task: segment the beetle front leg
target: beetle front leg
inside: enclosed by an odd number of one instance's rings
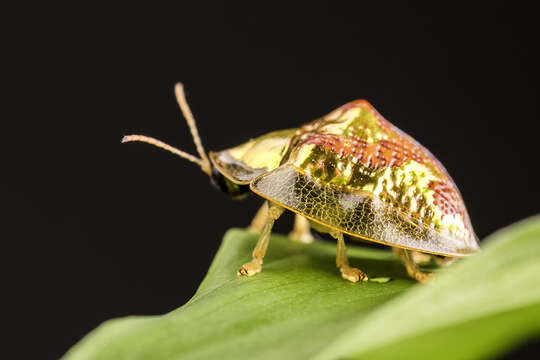
[[[281,215],[285,209],[272,203],[269,203],[266,213],[266,221],[258,241],[252,253],[253,257],[252,261],[246,263],[239,268],[237,274],[244,276],[251,276],[261,271],[264,257],[269,243],[270,235],[274,223]]]
[[[314,240],[313,236],[311,233],[311,227],[309,221],[304,217],[298,214],[295,214],[295,219],[294,224],[293,231],[288,235],[292,240],[304,243],[312,243]]]
[[[357,268],[351,267],[349,264],[348,258],[346,254],[346,248],[342,232],[332,230],[329,234],[337,240],[337,244],[336,265],[340,270],[343,278],[352,282],[358,282],[359,280],[366,281],[368,280],[368,276],[364,272]]]
[[[420,282],[426,283],[433,278],[434,274],[422,272],[416,262],[414,261],[412,251],[395,247],[392,248],[396,256],[401,260],[402,260],[406,268],[407,272],[411,277]]]
[[[260,207],[247,230],[247,231],[251,232],[258,233],[262,232],[266,223],[267,218],[268,214],[268,201],[264,201],[263,205]]]

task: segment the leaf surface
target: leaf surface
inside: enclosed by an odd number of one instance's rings
[[[322,242],[307,245],[292,242],[282,235],[272,235],[262,273],[252,277],[237,277],[236,270],[243,263],[248,261],[257,236],[238,229],[228,231],[209,271],[193,298],[179,309],[161,316],[124,318],[107,321],[84,338],[66,354],[65,359],[202,359],[209,358],[232,359],[336,359],[343,358],[376,359],[416,359],[429,356],[440,359],[463,359],[483,357],[499,353],[540,333],[540,215],[497,232],[484,242],[484,250],[476,256],[456,263],[438,272],[438,278],[429,285],[418,284],[407,277],[404,267],[388,251],[368,249],[357,246],[347,247],[351,264],[360,267],[372,278],[390,277],[392,281],[349,283],[341,278],[335,266],[335,244]]]

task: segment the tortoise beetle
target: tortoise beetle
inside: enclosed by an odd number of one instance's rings
[[[391,246],[396,254],[404,263],[409,275],[419,281],[426,281],[431,275],[420,270],[417,263],[419,253],[432,254],[452,258],[470,255],[480,248],[459,190],[442,164],[424,147],[384,118],[365,100],[352,101],[322,117],[297,128],[275,131],[250,140],[240,145],[223,151],[206,153],[202,145],[194,119],[186,100],[182,84],[175,85],[175,95],[192,134],[200,159],[153,138],[140,135],[125,136],[121,142],[139,141],[149,143],[169,151],[199,165],[217,187],[235,198],[241,198],[251,191],[266,200],[248,229],[261,234],[253,252],[253,259],[239,268],[238,275],[250,276],[260,272],[274,222],[286,209],[295,212],[295,223],[290,238],[308,243],[313,240],[310,228],[329,234],[337,240],[336,264],[344,278],[353,282],[369,279],[364,272],[349,265],[343,235]]]

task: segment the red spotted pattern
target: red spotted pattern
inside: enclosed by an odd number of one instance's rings
[[[428,185],[434,192],[434,204],[445,214],[450,215],[458,213],[462,213],[465,209],[460,209],[457,204],[460,204],[459,197],[454,187],[449,185],[447,182],[436,181],[431,181]]]
[[[362,139],[356,136],[346,138],[331,134],[306,134],[303,140],[304,144],[309,145],[309,144],[318,145],[336,154],[340,157],[352,156],[359,162],[367,167],[377,169],[385,167],[398,167],[409,160],[414,160],[420,163],[425,163],[425,157],[421,152],[416,150],[413,144],[395,139],[387,140],[382,140],[377,143],[369,143]]]

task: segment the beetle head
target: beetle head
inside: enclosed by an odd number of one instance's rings
[[[244,185],[235,183],[226,178],[215,166],[212,166],[211,184],[216,188],[236,200],[244,198],[248,195],[250,190],[248,185]]]

